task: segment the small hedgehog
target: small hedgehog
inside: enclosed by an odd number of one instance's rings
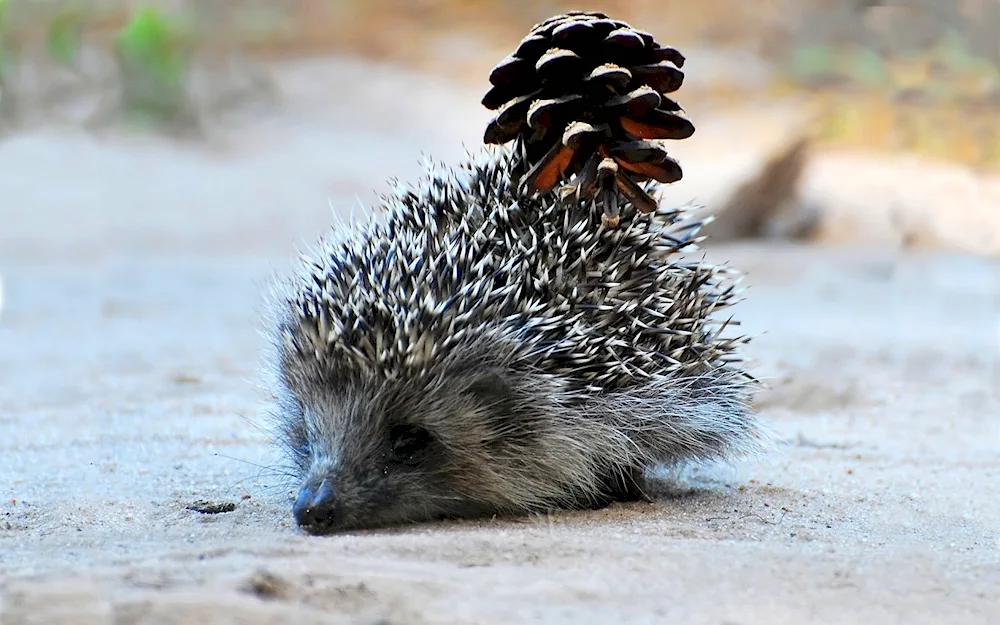
[[[376,219],[327,237],[293,275],[275,284],[268,323],[277,431],[301,482],[292,513],[299,527],[312,534],[440,519],[601,507],[615,501],[648,499],[645,479],[656,468],[691,461],[726,460],[758,449],[761,435],[749,401],[755,381],[743,369],[738,351],[745,338],[724,336],[728,321],[714,316],[737,301],[737,273],[690,256],[699,241],[695,207],[650,208],[627,193],[602,197],[614,201],[618,223],[609,225],[606,208],[595,210],[602,195],[567,192],[580,177],[564,168],[549,189],[526,189],[515,174],[538,164],[521,146],[485,146],[454,168],[433,164],[415,187],[401,187],[384,199]]]

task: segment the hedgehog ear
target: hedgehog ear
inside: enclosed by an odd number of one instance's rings
[[[483,404],[492,407],[505,405],[513,399],[513,389],[506,379],[496,371],[488,371],[474,377],[466,388],[466,392],[472,395]]]

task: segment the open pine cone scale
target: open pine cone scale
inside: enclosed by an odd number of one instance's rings
[[[484,96],[481,104],[497,113],[484,132],[485,143],[502,144],[515,140],[522,162],[514,175],[525,193],[544,194],[576,177],[560,194],[604,203],[606,224],[617,225],[618,203],[610,198],[619,192],[644,214],[653,211],[657,205],[640,183],[651,179],[666,184],[682,179],[681,167],[657,141],[686,139],[694,133],[694,127],[677,102],[665,95],[679,89],[683,83],[684,56],[674,48],[657,45],[652,35],[596,12],[570,12],[537,24],[510,55],[495,66],[490,76],[491,88]]]

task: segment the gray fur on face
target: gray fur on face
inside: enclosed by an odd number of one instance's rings
[[[595,506],[636,495],[642,470],[688,460],[724,459],[757,449],[760,433],[748,403],[753,381],[740,368],[736,350],[743,340],[724,337],[714,314],[735,302],[734,273],[681,255],[694,247],[699,222],[690,221],[691,207],[642,217],[626,206],[621,228],[606,231],[591,206],[559,202],[553,195],[531,200],[515,194],[508,179],[510,152],[490,149],[455,172],[434,166],[416,190],[402,188],[384,201],[382,219],[325,241],[318,252],[304,257],[300,270],[275,290],[268,324],[280,431],[310,497],[324,488],[324,511],[299,522],[311,531],[320,532],[459,516]]]

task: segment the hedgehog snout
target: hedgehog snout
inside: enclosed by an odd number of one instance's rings
[[[341,510],[339,494],[331,478],[327,477],[316,480],[311,480],[302,486],[296,500],[293,505],[293,515],[298,526],[312,533],[319,532],[335,524]]]

